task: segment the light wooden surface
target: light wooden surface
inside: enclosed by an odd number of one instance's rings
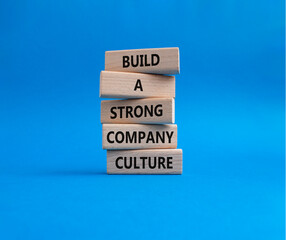
[[[176,47],[172,48],[165,48],[143,49],[128,50],[110,51],[105,51],[105,70],[115,71],[134,72],[150,73],[163,74],[178,74],[180,70],[179,61],[179,48]]]
[[[107,71],[102,71],[100,75],[100,97],[107,98],[139,98],[156,97],[160,97],[175,98],[175,76],[168,76],[152,74],[132,73],[117,72]]]
[[[102,141],[103,149],[140,149],[153,148],[177,148],[177,125],[173,124],[165,125],[131,124],[102,124]]]
[[[107,173],[110,174],[182,174],[182,149],[154,149],[152,150],[111,150],[107,151]]]
[[[174,98],[147,98],[145,99],[119,100],[106,100],[101,102],[101,123],[158,123],[163,124],[174,123]]]

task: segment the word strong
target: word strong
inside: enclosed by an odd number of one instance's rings
[[[179,73],[179,48],[155,48],[153,49],[142,49],[132,50],[110,51],[105,52],[105,70],[117,71],[136,72],[148,73],[167,74],[175,74]]]
[[[174,98],[147,98],[145,99],[121,100],[109,100],[101,102],[101,123],[158,123],[163,124],[170,123],[174,123]]]
[[[123,151],[125,150],[117,151],[107,151],[107,172],[110,174],[182,174],[182,149],[157,149],[155,150],[135,150]]]
[[[131,124],[103,124],[103,135],[102,139],[103,143],[103,149],[133,149],[156,148],[177,148],[177,127],[175,124],[169,125],[153,125]]]

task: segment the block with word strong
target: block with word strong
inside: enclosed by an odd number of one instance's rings
[[[107,151],[107,173],[110,174],[182,174],[182,149],[155,149],[149,150],[111,150]]]
[[[175,98],[175,76],[168,76],[152,74],[132,73],[118,72],[106,71],[102,71],[100,75],[100,97],[109,98],[136,98],[159,97],[164,97]]]
[[[177,148],[177,125],[173,124],[165,125],[155,125],[133,124],[102,124],[102,141],[103,149],[135,149],[158,148]]]
[[[147,98],[145,99],[119,100],[107,100],[101,102],[101,123],[158,123],[163,124],[170,123],[174,123],[174,98]]]
[[[105,70],[115,71],[134,72],[150,73],[163,74],[178,74],[180,69],[179,62],[179,48],[176,47],[172,48],[164,48],[142,49],[129,50],[111,51],[105,51]]]

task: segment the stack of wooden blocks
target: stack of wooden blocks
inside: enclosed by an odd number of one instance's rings
[[[100,77],[100,97],[107,98],[122,98],[125,100],[107,100],[101,102],[102,143],[103,149],[107,149],[107,173],[112,174],[182,174],[182,149],[177,149],[177,125],[174,124],[174,115],[175,77],[170,75],[179,73],[179,48],[160,48],[156,49],[147,49],[112,51],[105,52],[105,71],[102,71]]]

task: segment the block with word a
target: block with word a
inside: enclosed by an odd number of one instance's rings
[[[134,72],[150,73],[163,74],[178,74],[180,70],[179,59],[179,48],[175,47],[173,48],[164,48],[142,49],[129,50],[109,51],[105,51],[105,70],[115,71]]]
[[[131,149],[162,148],[177,148],[177,125],[173,124],[163,125],[125,124],[102,124],[102,141],[103,149]]]
[[[145,99],[119,100],[106,100],[101,102],[101,123],[158,123],[163,124],[174,123],[174,98],[147,98]]]
[[[155,149],[149,150],[115,150],[107,151],[107,173],[110,174],[182,174],[182,149]]]
[[[107,71],[102,71],[100,75],[100,97],[107,98],[139,98],[156,97],[160,97],[175,98],[175,76],[168,76],[152,74],[134,73],[117,72]]]

